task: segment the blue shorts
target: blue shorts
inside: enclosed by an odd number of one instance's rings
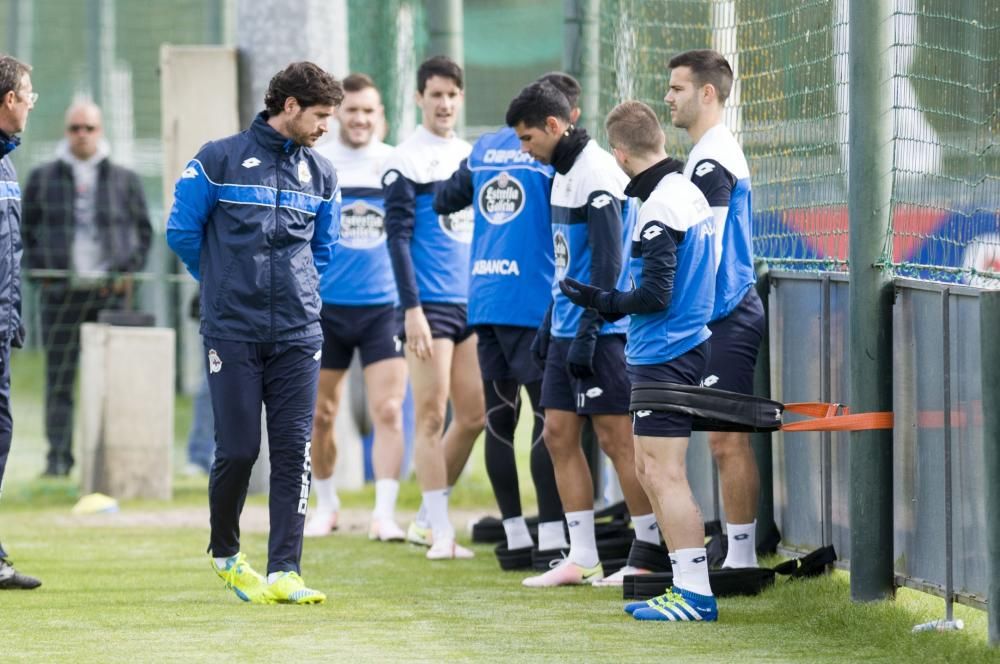
[[[498,325],[480,325],[474,327],[478,337],[477,350],[481,374],[484,381],[513,380],[522,385],[542,381],[542,372],[535,362],[530,349],[537,332],[537,328],[529,327]]]
[[[422,302],[421,307],[429,325],[433,339],[444,338],[450,339],[457,345],[464,341],[474,333],[474,329],[467,324],[467,306],[463,304]],[[398,335],[401,341],[405,341],[405,321],[401,316],[398,328]]]
[[[395,337],[399,322],[399,310],[394,305],[354,306],[323,304],[321,312],[321,326],[324,337],[321,362],[321,369],[345,370],[349,367],[355,348],[359,350],[362,367],[386,359],[402,357],[401,342]]]
[[[648,365],[628,365],[628,376],[633,383],[648,382],[665,382],[695,386],[699,385],[709,358],[710,351],[709,342],[707,341],[665,363]],[[636,435],[658,437],[690,437],[693,417],[684,414],[658,411],[641,410],[633,413],[633,433]]]
[[[753,394],[755,366],[765,327],[765,317],[762,303],[755,288],[751,288],[743,299],[727,316],[708,325],[712,335],[708,341],[711,347],[710,357],[705,372],[703,385],[707,387],[746,394]]]
[[[572,339],[552,338],[549,345],[543,376],[541,408],[575,412],[580,415],[600,415],[604,414],[623,415],[629,412],[631,384],[626,372],[625,355],[625,336],[616,334],[598,336],[593,361],[594,375],[586,379],[577,379],[569,373],[566,359]]]

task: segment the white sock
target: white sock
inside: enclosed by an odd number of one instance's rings
[[[584,510],[575,512],[566,512],[565,515],[568,526],[570,543],[570,552],[567,558],[575,563],[584,567],[593,567],[600,561],[596,545],[596,537],[594,523],[594,510]]]
[[[375,506],[373,512],[373,518],[377,520],[394,521],[395,517],[394,513],[398,495],[399,488],[399,484],[398,480],[392,479],[379,479],[375,481]]]
[[[455,533],[448,515],[448,495],[446,489],[423,492],[423,502],[427,509],[427,517],[432,529],[434,542],[454,539]]]
[[[709,574],[706,550],[704,547],[677,550],[675,554],[679,564],[675,569],[674,586],[699,594],[709,596],[713,595],[709,580]],[[678,585],[677,570],[680,570],[681,581]]]
[[[530,548],[534,546],[525,518],[522,516],[504,519],[502,523],[506,534],[508,550]]]
[[[234,554],[233,556],[227,557],[215,557],[214,562],[217,568],[221,570],[225,569],[229,566],[230,562],[235,560],[235,559],[238,554]]]
[[[636,539],[655,545],[659,545],[660,541],[660,534],[656,519],[655,513],[651,513],[645,515],[633,516],[632,520]]]
[[[331,514],[340,510],[340,501],[336,491],[335,483],[332,474],[329,478],[321,479],[314,476],[312,480],[312,487],[317,499],[316,512],[322,514]]]
[[[672,570],[672,586],[683,586],[683,583],[681,573],[681,569],[676,551],[672,552],[668,552],[668,557],[670,561]]]
[[[538,529],[538,547],[540,551],[549,551],[569,548],[566,539],[564,521],[540,522]]]
[[[751,568],[758,567],[755,539],[756,527],[756,519],[750,524],[732,524],[727,522],[726,526],[728,545],[728,551],[723,567],[728,568]]]
[[[422,498],[421,503],[414,521],[419,527],[424,528],[430,527],[427,510],[425,503]]]
[[[273,584],[278,578],[282,576],[285,572],[274,572],[267,575],[267,584]]]

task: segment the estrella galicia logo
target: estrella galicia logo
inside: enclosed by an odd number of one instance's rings
[[[446,235],[458,242],[465,244],[471,244],[474,225],[474,218],[472,209],[469,207],[451,214],[438,216],[440,226]]]
[[[561,230],[557,230],[553,236],[553,242],[555,269],[555,273],[560,279],[565,277],[569,267],[570,259],[569,245],[565,236]]]
[[[507,223],[517,217],[524,207],[526,198],[524,188],[517,178],[512,176],[507,171],[503,171],[485,183],[480,190],[478,201],[479,210],[489,223],[500,225]]]
[[[341,211],[340,242],[347,247],[354,249],[369,249],[384,243],[386,238],[384,219],[384,211],[380,208],[361,200],[356,200],[343,207]]]

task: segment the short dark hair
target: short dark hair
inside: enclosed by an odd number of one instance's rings
[[[536,81],[523,89],[511,102],[507,111],[505,120],[507,125],[511,127],[521,124],[527,127],[533,127],[540,128],[545,126],[546,118],[553,117],[569,122],[571,109],[566,96],[550,83],[543,81]]]
[[[536,80],[549,83],[565,95],[571,108],[579,106],[579,100],[582,90],[580,83],[572,75],[562,72],[555,71],[544,74]]]
[[[436,55],[425,60],[419,67],[417,73],[417,91],[422,95],[425,89],[427,81],[432,77],[436,76],[444,78],[449,78],[453,80],[459,89],[463,89],[463,72],[460,66],[452,59],[444,55]]]
[[[723,55],[713,49],[697,49],[684,52],[673,57],[669,62],[669,68],[687,67],[691,70],[693,79],[699,88],[710,83],[716,90],[719,101],[723,104],[730,94],[734,78],[732,68]]]
[[[286,100],[290,97],[294,97],[302,108],[318,105],[337,106],[343,101],[343,87],[334,77],[314,63],[306,61],[290,63],[285,69],[279,72],[270,80],[264,102],[269,115],[278,115],[283,111]]]
[[[605,123],[609,144],[613,147],[623,149],[636,156],[648,156],[664,148],[665,138],[660,122],[652,108],[640,101],[628,100],[617,105],[607,116]]]
[[[345,93],[352,93],[361,91],[370,88],[378,90],[372,78],[368,75],[364,73],[352,73],[343,79],[342,86]]]
[[[18,92],[24,75],[32,71],[32,67],[9,55],[4,54],[0,54],[0,97],[4,96],[11,91]]]

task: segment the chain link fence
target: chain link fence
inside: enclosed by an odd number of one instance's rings
[[[667,64],[672,55],[693,48],[715,48],[727,56],[737,73],[738,81],[727,105],[726,120],[743,144],[750,163],[754,192],[755,253],[773,267],[814,270],[846,270],[848,266],[847,166],[849,82],[848,59],[848,0],[711,0],[604,0],[601,4],[601,111],[606,112],[622,99],[637,98],[651,104],[662,117],[669,117],[663,101],[669,75]],[[892,224],[884,249],[885,264],[901,276],[1000,287],[1000,244],[996,142],[1000,43],[1000,4],[938,0],[893,0],[891,74],[884,91],[892,97],[893,131]],[[668,128],[668,152],[683,159],[691,146],[684,131]]]

